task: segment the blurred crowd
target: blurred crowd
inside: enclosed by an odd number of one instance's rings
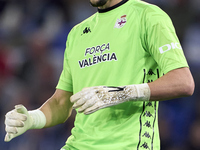
[[[52,128],[39,130],[31,130],[8,143],[4,142],[5,131],[4,120],[4,116],[6,112],[14,108],[15,104],[24,104],[29,110],[39,108],[53,93],[62,69],[63,57],[67,36],[71,28],[76,24],[80,22],[96,12],[96,8],[91,7],[88,0],[5,0],[0,0],[0,149],[5,150],[57,150],[62,147],[70,134],[74,119],[75,111],[66,123]],[[190,97],[160,102],[159,115],[159,120],[161,143],[161,150],[200,150],[200,92],[198,92],[200,88],[200,29],[200,0],[146,0],[146,1],[157,5],[169,14],[173,22],[182,45],[192,73],[195,79],[196,87],[194,95]]]

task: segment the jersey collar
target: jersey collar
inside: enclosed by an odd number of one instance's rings
[[[99,14],[100,13],[104,13],[114,9],[122,5],[128,1],[129,0],[122,0],[122,1],[115,5],[111,7],[104,9],[98,9]]]

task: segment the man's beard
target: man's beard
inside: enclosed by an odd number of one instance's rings
[[[99,0],[96,2],[92,3],[91,0],[90,0],[90,4],[94,7],[98,7],[102,6],[106,4],[108,0]]]

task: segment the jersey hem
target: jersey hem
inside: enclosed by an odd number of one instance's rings
[[[177,66],[169,67],[166,69],[165,68],[164,74],[165,74],[173,70],[181,68],[185,68],[185,67],[189,68],[189,66],[187,65],[184,66],[176,65]]]

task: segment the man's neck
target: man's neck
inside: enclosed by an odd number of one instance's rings
[[[102,6],[98,7],[98,9],[105,9],[113,6],[117,4],[123,0],[108,0],[106,4]]]

